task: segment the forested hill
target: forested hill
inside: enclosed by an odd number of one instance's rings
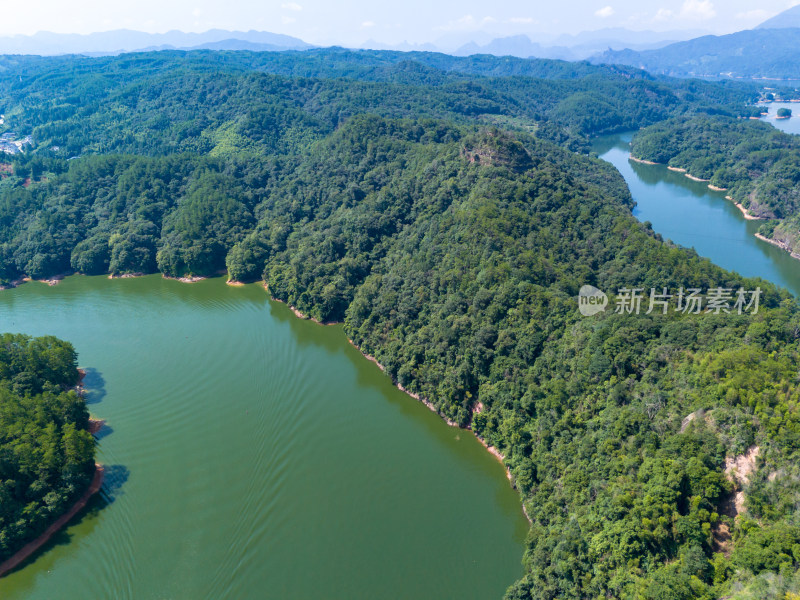
[[[772,597],[799,591],[800,531],[794,512],[800,498],[798,389],[800,313],[795,300],[766,282],[744,279],[667,243],[632,216],[632,201],[622,178],[611,166],[587,155],[585,135],[684,114],[747,112],[752,91],[745,87],[595,74],[573,80],[455,74],[418,62],[399,62],[378,78],[294,77],[258,72],[247,61],[306,61],[299,55],[259,58],[249,53],[206,54],[133,56],[76,63],[74,78],[40,63],[27,77],[5,78],[8,125],[33,138],[32,148],[10,160],[13,171],[0,184],[0,278],[43,277],[68,269],[86,273],[163,272],[170,275],[205,275],[225,268],[233,279],[266,281],[272,294],[320,320],[343,320],[346,333],[363,351],[376,356],[396,382],[431,402],[442,415],[473,430],[502,452],[532,520],[523,578],[508,590],[508,599],[619,598],[663,600]],[[614,314],[613,293],[628,288],[763,290],[758,311],[681,313]],[[591,319],[578,316],[576,296],[583,285],[594,285],[612,294],[612,307]],[[726,459],[755,454],[759,458],[746,482],[725,474]],[[745,505],[731,503],[743,488]],[[760,592],[778,579],[771,597]]]
[[[745,86],[725,86],[696,82],[653,82],[643,76],[611,75],[603,68],[550,61],[526,61],[479,57],[456,59],[442,55],[414,54],[451,71],[408,60],[400,62],[401,53],[353,52],[334,49],[309,53],[153,53],[100,59],[17,57],[4,58],[4,130],[31,136],[32,147],[10,158],[14,172],[0,183],[0,279],[10,281],[25,275],[40,279],[66,271],[129,273],[161,270],[171,275],[209,275],[222,268],[230,247],[253,229],[259,217],[254,211],[265,198],[271,171],[289,170],[291,161],[312,153],[353,116],[367,113],[393,119],[431,117],[468,129],[499,126],[586,152],[586,136],[656,122],[673,115],[703,112],[748,113],[754,90]],[[482,64],[484,70],[501,71],[507,64],[573,71],[588,77],[567,79],[468,76],[451,72],[458,64]],[[327,79],[294,78],[260,72],[267,65],[292,71],[327,69]],[[172,260],[173,249],[193,247],[191,260]],[[352,64],[352,78],[337,78],[341,64]],[[219,205],[202,202],[212,192]],[[365,81],[379,70],[384,80]],[[198,232],[199,240],[186,232]]]
[[[71,390],[79,381],[75,351],[71,345],[51,337],[31,338],[22,335],[0,334],[0,562],[4,561],[28,542],[36,537],[66,510],[87,487],[94,471],[94,440],[88,432],[88,413],[84,400]]]
[[[509,125],[525,127],[544,122],[580,135],[593,135],[651,124],[673,115],[714,110],[732,114],[749,113],[744,106],[758,97],[755,87],[731,82],[723,85],[692,81],[655,81],[635,69],[592,66],[584,63],[485,56],[462,58],[430,53],[404,53],[328,49],[301,53],[201,52],[158,52],[97,59],[69,57],[0,57],[0,111],[6,115],[6,127],[21,135],[31,133],[38,147],[58,147],[69,156],[89,152],[166,153],[183,149],[207,151],[222,126],[241,134],[239,124],[250,112],[267,106],[285,113],[287,108],[322,121],[329,131],[351,115],[370,111],[388,117],[442,117],[476,121],[500,120]],[[46,125],[51,129],[39,131],[35,128]]]
[[[74,196],[47,195],[43,215],[67,215],[73,223],[57,230],[71,232],[106,215],[128,215],[123,232],[94,234],[72,255],[103,270],[106,260],[136,260],[143,255],[164,265],[190,264],[211,245],[234,242],[227,264],[233,276],[265,278],[272,294],[321,319],[344,319],[346,332],[365,352],[374,353],[396,380],[431,401],[447,417],[472,428],[503,452],[533,521],[525,578],[509,592],[508,598],[581,598],[591,594],[625,598],[712,598],[738,583],[754,587],[771,573],[796,571],[793,549],[800,537],[791,515],[799,493],[794,486],[800,430],[796,412],[797,332],[800,322],[795,303],[764,282],[742,280],[687,251],[669,247],[631,216],[631,200],[619,175],[608,165],[529,137],[523,143],[496,129],[472,133],[439,121],[398,121],[356,116],[304,156],[252,163],[187,163],[180,158],[99,157],[76,162],[61,182]],[[625,286],[765,289],[758,315],[607,315],[585,320],[576,315],[575,294],[585,282],[610,291]],[[734,488],[724,474],[726,456],[739,456],[757,444],[762,461],[747,489],[747,513],[736,519],[724,507]],[[181,185],[196,185],[162,226],[168,245],[155,251],[156,227],[140,225],[165,207]],[[681,420],[694,413],[707,415],[682,430]]]
[[[800,254],[800,137],[784,133],[767,123],[719,116],[699,116],[688,120],[671,119],[640,131],[634,137],[631,150],[635,157],[685,169],[694,176],[709,180],[712,185],[725,189],[729,197],[741,205],[751,214],[765,220],[759,230],[760,234],[776,242],[790,252]]]

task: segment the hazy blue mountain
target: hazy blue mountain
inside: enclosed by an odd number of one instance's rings
[[[793,7],[758,25],[755,29],[771,29],[794,28],[800,28],[800,5]]]
[[[555,38],[543,37],[543,41],[535,42],[527,35],[520,35],[498,38],[483,44],[473,41],[462,46],[452,53],[461,56],[480,54],[489,54],[500,56],[533,57],[566,60],[583,60],[610,49],[628,49],[640,50],[660,48],[681,40],[690,39],[695,32],[688,31],[684,32],[672,31],[668,32],[634,31],[621,28],[609,28],[601,30],[580,33],[575,35],[562,35]]]
[[[691,40],[672,44],[660,49],[639,51],[629,49],[618,51],[610,50],[592,57],[591,62],[598,64],[620,64],[642,68],[652,73],[682,77],[800,79],[800,29],[795,28],[749,30],[721,36],[705,36]]]
[[[532,57],[568,60],[574,60],[575,56],[569,48],[563,47],[547,47],[532,41],[526,34],[494,39],[487,44],[482,45],[472,42],[464,45],[453,53],[459,56],[466,56],[478,54],[489,54],[497,56],[512,56],[524,58]]]
[[[423,51],[438,52],[442,49],[431,43],[415,44],[405,41],[401,43],[392,44],[380,42],[373,39],[369,39],[358,47],[361,49],[378,50],[390,50],[407,52],[416,51]]]
[[[200,33],[190,33],[173,30],[165,33],[154,34],[124,29],[83,35],[41,32],[28,36],[20,35],[0,37],[0,54],[29,54],[48,55],[71,54],[112,54],[147,49],[183,49],[204,47],[225,42],[219,49],[245,49],[236,47],[233,42],[252,44],[271,50],[306,49],[313,46],[297,38],[281,34],[259,31],[231,31],[215,29]]]
[[[701,30],[693,30],[658,32],[650,31],[635,31],[622,28],[606,28],[598,30],[569,34],[555,35],[543,32],[502,36],[484,31],[466,32],[453,32],[438,38],[432,42],[415,44],[406,42],[391,44],[370,39],[358,47],[368,49],[410,51],[436,51],[461,56],[484,54],[525,58],[532,57],[565,60],[582,60],[609,49],[631,48],[638,50],[659,48],[678,41],[686,40],[708,33]]]
[[[671,42],[684,41],[710,34],[704,30],[673,30],[660,32],[648,30],[637,31],[618,27],[616,28],[606,28],[590,31],[584,31],[577,34],[562,34],[550,41],[550,45],[573,47],[603,43],[615,49],[642,47],[654,44],[666,44]]]

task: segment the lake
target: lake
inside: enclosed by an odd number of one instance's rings
[[[762,105],[767,108],[769,114],[763,119],[782,131],[793,134],[800,134],[800,103],[785,103],[776,102]],[[787,108],[793,111],[792,117],[785,119],[776,119],[777,110],[781,108]]]
[[[629,160],[631,133],[598,138],[594,143],[594,151],[603,159],[613,164],[624,177],[637,204],[633,214],[642,222],[649,221],[656,232],[678,244],[693,248],[702,256],[725,268],[749,277],[761,277],[788,289],[796,295],[800,295],[800,262],[781,249],[754,237],[761,223],[756,220],[747,220],[731,201],[725,199],[725,193],[711,191],[705,183],[692,181],[683,175],[669,170],[663,165],[646,165]],[[799,119],[791,119],[780,123],[790,123]]]
[[[439,417],[392,385],[390,379],[349,344],[340,326],[323,327],[296,318],[286,306],[271,301],[261,286],[229,287],[219,278],[188,285],[156,276],[130,279],[72,276],[54,287],[32,282],[0,293],[0,331],[52,334],[74,343],[86,376],[91,414],[107,420],[108,427],[100,433],[98,460],[108,466],[108,480],[87,511],[24,567],[0,580],[0,595],[5,600],[328,598],[501,598],[506,588],[523,574],[521,563],[528,523],[502,466],[468,431],[448,427]]]

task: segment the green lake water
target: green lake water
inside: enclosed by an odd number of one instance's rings
[[[25,566],[0,580],[2,600],[288,599],[497,598],[522,574],[521,562],[528,525],[503,468],[468,431],[448,427],[438,416],[394,387],[388,377],[349,344],[340,326],[323,327],[295,318],[286,306],[270,301],[261,286],[229,287],[220,278],[188,285],[154,276],[131,279],[73,276],[53,287],[34,282],[0,293],[0,331],[55,335],[73,342],[86,369],[91,413],[109,423],[100,435],[98,458],[109,469],[104,488],[88,509]]]

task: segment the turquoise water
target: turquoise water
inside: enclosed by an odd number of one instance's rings
[[[647,165],[629,161],[631,133],[600,138],[595,142],[594,149],[601,158],[613,164],[624,177],[637,204],[633,214],[642,222],[650,221],[655,231],[681,245],[694,248],[698,253],[725,268],[749,277],[755,276],[764,278],[788,289],[800,296],[800,262],[781,249],[755,238],[753,234],[758,231],[759,221],[747,221],[733,203],[725,199],[725,193],[711,191],[705,183],[694,182],[680,173],[672,172],[662,165]]]
[[[800,103],[770,103],[763,106],[769,111],[768,116],[763,119],[782,131],[793,134],[800,134]],[[785,119],[776,119],[777,110],[781,108],[787,108],[792,110],[793,114],[791,118]]]

